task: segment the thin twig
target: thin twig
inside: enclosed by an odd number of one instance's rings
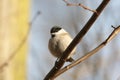
[[[56,77],[63,73],[69,69],[70,69],[75,66],[89,58],[89,57],[93,55],[101,49],[109,42],[120,32],[120,26],[118,26],[118,27],[114,29],[114,31],[110,34],[108,38],[97,47],[96,48],[89,52],[84,56],[80,58],[72,63],[66,66],[60,70],[59,71],[55,76]]]
[[[71,3],[66,0],[62,0],[66,3],[67,6],[79,6],[86,10],[88,10],[92,12],[97,13],[97,11],[95,10],[93,10],[89,8],[88,7],[83,5],[84,4],[78,3]]]
[[[56,73],[57,75],[57,73],[61,68],[63,66],[69,55],[72,55],[70,53],[82,39],[91,27],[92,25],[95,21],[106,6],[108,4],[109,0],[103,0],[103,1],[99,6],[96,11],[97,11],[98,14],[94,13],[92,16],[83,28],[77,35],[70,44],[67,48],[63,53],[63,54],[58,62],[57,60],[54,66],[51,70],[46,76],[44,79],[45,80],[54,80],[55,76]]]
[[[0,70],[4,70],[2,69],[9,64],[9,63],[14,57],[17,53],[22,47],[27,40],[29,34],[31,29],[31,27],[33,23],[39,15],[40,13],[39,11],[33,18],[31,22],[29,24],[28,33],[27,31],[25,38],[24,36],[23,40],[21,40],[20,44],[18,46],[11,54],[8,58],[8,59],[3,62],[0,66]]]

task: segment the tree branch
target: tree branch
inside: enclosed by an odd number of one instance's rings
[[[59,72],[54,76],[56,77],[68,70],[80,63],[84,61],[89,58],[89,57],[93,55],[101,49],[109,42],[120,32],[120,25],[116,28],[114,28],[114,31],[110,34],[108,38],[97,47],[91,51],[89,52],[84,56],[78,59],[72,63],[64,67],[63,69],[59,70]]]
[[[90,10],[89,11],[97,13],[97,11],[95,10],[93,10],[87,7],[80,3],[76,3],[75,5],[75,3],[71,3],[66,0],[62,0],[66,3],[67,6],[79,6],[86,10]]]
[[[95,12],[83,28],[77,35],[70,44],[65,51],[64,51],[62,56],[59,60],[58,62],[57,60],[54,66],[51,70],[46,76],[44,79],[45,80],[54,80],[55,76],[64,64],[67,59],[68,56],[71,55],[70,53],[81,40],[88,31],[92,25],[98,17],[108,3],[110,1],[108,0],[103,0],[101,4],[99,6],[96,11],[97,11],[97,15]]]
[[[25,36],[21,41],[17,48],[11,53],[10,54],[12,55],[8,56],[8,59],[3,62],[0,66],[0,71],[2,71],[4,67],[8,65],[9,63],[14,57],[24,44],[26,42],[31,29],[31,27],[34,22],[39,15],[40,13],[40,12],[39,10],[35,16],[34,16],[32,20],[29,24],[28,32],[27,32]]]

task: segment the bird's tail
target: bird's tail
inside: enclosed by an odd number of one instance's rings
[[[76,61],[74,59],[70,57],[70,58],[65,61],[70,62]]]

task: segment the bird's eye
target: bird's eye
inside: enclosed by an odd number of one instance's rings
[[[51,36],[52,38],[55,37],[55,34],[52,34]]]

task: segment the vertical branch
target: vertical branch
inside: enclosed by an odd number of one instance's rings
[[[96,13],[94,13],[87,23],[83,28],[77,35],[70,44],[65,51],[64,51],[62,56],[58,62],[56,61],[55,65],[54,66],[51,70],[46,76],[44,79],[45,80],[54,80],[55,73],[56,75],[57,73],[61,68],[64,64],[67,58],[70,54],[70,53],[74,48],[81,40],[88,31],[92,25],[95,21],[106,6],[108,4],[109,0],[103,0],[101,4],[99,6],[96,11],[98,12]]]
[[[5,60],[1,65],[0,63],[0,71],[6,66],[9,64],[9,63],[14,57],[17,53],[22,47],[27,40],[29,34],[31,30],[32,25],[37,18],[40,14],[40,11],[38,11],[36,15],[35,13],[35,15],[32,20],[32,21],[28,23],[29,25],[28,31],[27,32],[25,36],[21,41],[19,45],[16,47],[14,51],[10,53],[11,55],[7,58],[9,59]]]
[[[94,49],[93,50],[89,52],[85,55],[77,60],[73,63],[72,63],[65,67],[60,70],[59,71],[55,76],[56,78],[58,76],[69,69],[73,67],[87,59],[91,56],[93,55],[101,49],[109,42],[119,33],[120,33],[120,24],[116,29],[115,27],[112,33],[111,33],[107,39]]]

